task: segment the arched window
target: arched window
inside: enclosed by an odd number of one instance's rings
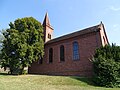
[[[78,42],[74,41],[76,42],[73,42],[73,60],[78,60],[79,58],[79,47]]]
[[[53,49],[51,47],[49,50],[49,63],[52,63],[53,61]]]
[[[64,54],[64,46],[62,44],[60,47],[60,61],[65,61]]]

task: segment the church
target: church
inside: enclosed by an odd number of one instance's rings
[[[28,68],[28,73],[32,74],[51,75],[67,75],[84,76],[89,77],[93,75],[93,68],[91,60],[93,55],[94,55],[96,49],[109,43],[108,40],[105,30],[104,24],[101,22],[100,24],[80,30],[76,32],[71,33],[57,38],[53,38],[53,34],[54,30],[50,23],[49,18],[47,12],[46,14],[43,22],[44,38],[44,50],[45,54],[43,58],[36,62],[32,63],[31,67]]]

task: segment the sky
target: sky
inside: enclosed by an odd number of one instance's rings
[[[109,42],[111,43],[115,43],[120,46],[120,0],[0,0],[0,30],[9,28],[9,23],[14,21],[19,18],[30,17],[32,16],[33,17],[42,23],[43,23],[44,17],[45,17],[45,13],[48,12],[50,22],[54,29],[54,37],[57,37],[70,33],[80,30],[85,29],[85,28],[100,24],[101,20],[105,26],[105,28]]]

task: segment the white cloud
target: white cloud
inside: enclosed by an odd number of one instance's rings
[[[118,7],[110,6],[109,9],[115,11],[120,11],[120,7]]]

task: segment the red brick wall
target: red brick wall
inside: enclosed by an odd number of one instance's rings
[[[76,36],[78,37],[71,38],[57,42],[52,43],[50,44],[46,44],[45,47],[45,54],[44,59],[42,64],[38,64],[37,62],[32,64],[32,65],[29,69],[29,73],[43,74],[60,75],[73,75],[86,76],[90,76],[88,77],[92,76],[93,72],[92,63],[90,60],[92,58],[92,54],[93,55],[96,48],[101,46],[102,45],[101,40],[101,35],[100,37],[101,33],[99,32],[94,32],[80,36]],[[79,53],[80,59],[78,60],[73,60],[73,42],[76,41],[77,41],[79,45]],[[60,46],[63,45],[64,45],[65,51],[65,60],[64,62],[60,62]],[[49,63],[49,49],[52,48],[53,48],[53,62],[51,63]]]

